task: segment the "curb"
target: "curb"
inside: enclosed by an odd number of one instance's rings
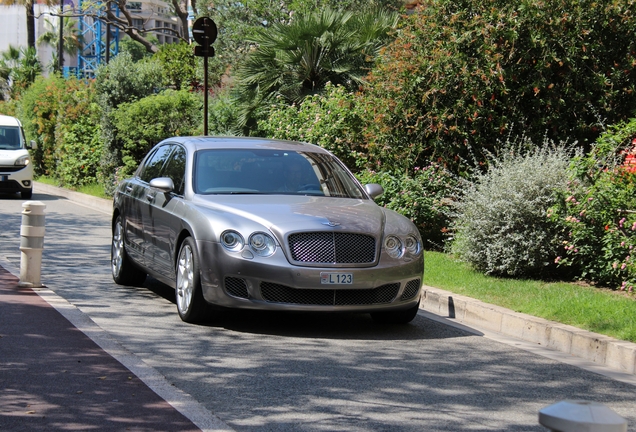
[[[636,343],[624,341],[559,323],[517,312],[437,288],[427,286],[423,286],[421,309],[442,317],[450,318],[461,324],[484,329],[540,345],[547,348],[582,358],[621,372],[636,375]],[[59,196],[108,214],[112,213],[112,201],[41,183],[34,181],[34,191]]]
[[[462,324],[488,330],[523,340],[594,362],[625,373],[636,374],[636,343],[631,343],[548,320],[517,312],[437,288],[423,286],[422,302],[420,308],[440,316],[450,318]]]
[[[43,193],[65,198],[69,199],[69,200],[104,213],[111,214],[113,210],[113,203],[112,199],[104,199],[58,187],[34,181],[34,193]]]

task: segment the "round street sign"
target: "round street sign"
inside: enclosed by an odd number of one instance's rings
[[[213,20],[208,17],[200,17],[194,22],[192,30],[192,34],[195,41],[201,45],[205,46],[212,44],[216,40],[217,36],[217,29],[216,25]]]

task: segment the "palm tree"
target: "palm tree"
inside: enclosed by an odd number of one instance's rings
[[[361,84],[372,66],[378,50],[388,39],[388,33],[397,24],[398,14],[379,9],[357,14],[351,12],[326,9],[322,11],[300,16],[289,24],[277,24],[257,32],[251,40],[255,47],[236,74],[235,97],[241,109],[239,120],[243,125],[252,126],[258,111],[273,98],[278,98],[289,104],[301,102],[305,96],[321,92],[327,82],[343,85],[354,90]]]
[[[63,47],[63,52],[72,56],[75,56],[81,48],[83,44],[83,37],[76,25],[76,21],[71,19],[70,17],[63,17],[63,33],[62,37]],[[59,43],[59,25],[47,19],[45,20],[47,27],[52,30],[47,31],[38,37],[37,44],[47,44],[53,47],[57,47]],[[58,50],[53,50],[52,61],[53,69],[57,69],[58,63]]]
[[[0,77],[3,89],[9,89],[12,97],[14,96],[34,82],[37,75],[41,73],[42,69],[36,53],[35,48],[27,47],[18,48],[10,45],[7,51],[0,53]]]

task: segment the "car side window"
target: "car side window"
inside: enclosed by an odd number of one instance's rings
[[[186,152],[184,148],[180,146],[174,146],[175,150],[170,156],[161,175],[163,177],[168,177],[172,179],[175,187],[174,192],[178,195],[183,195],[184,191],[186,161]]]
[[[163,145],[157,149],[153,155],[147,160],[144,166],[139,175],[140,179],[145,182],[149,182],[155,178],[160,177],[162,169],[164,166],[173,149],[173,145]]]

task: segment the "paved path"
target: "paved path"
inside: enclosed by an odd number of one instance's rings
[[[0,389],[0,431],[98,430],[103,431],[199,431],[197,427],[150,389],[124,366],[109,355],[72,324],[31,288],[18,288],[18,279],[0,266]]]

